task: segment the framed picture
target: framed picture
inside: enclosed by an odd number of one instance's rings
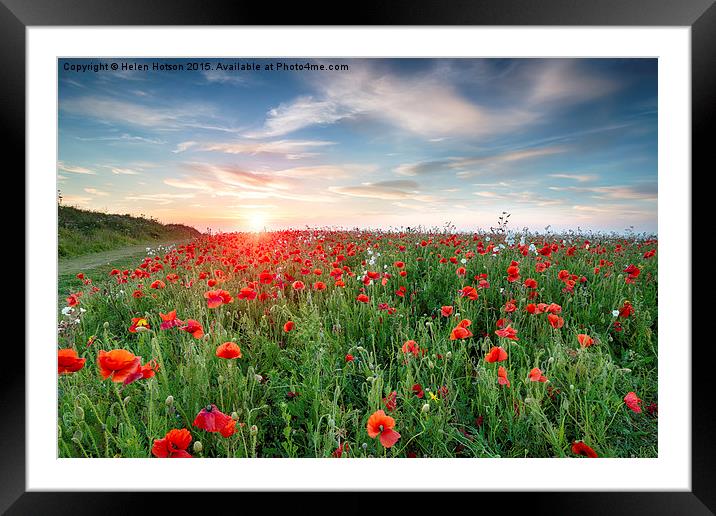
[[[142,503],[138,491],[347,491],[358,500],[361,491],[467,491],[502,499],[505,491],[527,510],[588,513],[709,514],[714,510],[713,444],[708,438],[714,405],[708,399],[706,360],[692,361],[690,289],[691,166],[705,166],[709,107],[713,106],[716,9],[709,0],[667,5],[551,2],[537,12],[525,2],[387,5],[320,26],[294,8],[268,15],[255,7],[236,15],[232,6],[74,4],[2,2],[3,115],[9,149],[26,169],[26,348],[6,371],[2,506],[9,514],[120,511],[118,503]]]

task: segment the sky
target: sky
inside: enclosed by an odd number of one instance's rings
[[[510,213],[510,228],[576,230],[657,232],[657,59],[193,59],[62,59],[58,61],[58,148],[57,182],[63,204],[107,212],[151,216],[165,223],[185,223],[203,231],[248,231],[311,227],[380,228],[455,226],[459,230],[472,231],[494,227],[503,211]],[[285,69],[294,64],[324,65],[324,70]],[[184,65],[184,70],[152,70],[153,65]],[[219,70],[247,63],[260,70]],[[136,64],[149,66],[149,70],[121,69]],[[81,66],[103,64],[101,71]]]

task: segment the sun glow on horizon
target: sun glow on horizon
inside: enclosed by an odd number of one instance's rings
[[[246,219],[246,223],[248,228],[251,232],[259,232],[265,229],[266,222],[266,218],[264,214],[260,213],[255,213]]]

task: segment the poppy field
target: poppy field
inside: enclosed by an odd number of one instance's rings
[[[391,231],[313,229],[252,233],[219,233],[151,251],[131,269],[116,268],[104,274],[79,273],[58,306],[58,453],[60,457],[212,458],[219,457],[359,458],[364,457],[548,457],[552,458],[657,457],[658,412],[657,239],[639,235],[509,232],[502,229],[466,234],[448,226],[443,229]]]

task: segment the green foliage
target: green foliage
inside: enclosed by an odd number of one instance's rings
[[[110,214],[85,210],[74,207],[59,205],[58,210],[58,254],[60,258],[67,258],[120,248],[126,246],[168,240],[177,240],[193,238],[201,235],[195,228],[178,224],[161,224],[156,220],[128,215]]]
[[[642,259],[645,249],[636,241],[617,247],[620,239],[602,240],[603,254],[581,247],[571,256],[562,247],[544,272],[536,273],[537,256],[509,245],[497,256],[476,254],[467,261],[465,278],[455,275],[460,263],[439,263],[438,256],[451,257],[451,245],[420,247],[421,234],[404,236],[405,252],[383,242],[372,266],[360,265],[367,253],[357,253],[345,262],[357,275],[344,278],[347,286],[318,291],[311,289],[311,276],[302,277],[296,264],[283,262],[283,271],[306,281],[306,290],[295,291],[286,283],[275,300],[238,300],[238,291],[256,278],[261,267],[231,273],[219,287],[231,292],[233,303],[209,310],[203,294],[210,289],[199,275],[220,268],[218,261],[156,272],[151,278],[119,284],[105,272],[91,276],[99,294],[84,293],[79,304],[87,312],[61,317],[60,348],[74,347],[88,361],[81,371],[59,377],[59,454],[64,457],[150,457],[152,443],[174,428],[187,428],[202,445],[201,457],[331,457],[340,445],[349,445],[342,457],[573,457],[571,443],[582,439],[602,457],[655,457],[657,453],[657,418],[646,410],[638,414],[628,410],[622,398],[631,390],[644,400],[643,407],[657,401],[657,259]],[[96,364],[99,350],[124,348],[142,357],[142,364],[154,358],[161,365],[156,376],[124,386],[100,378]],[[212,403],[238,420],[237,433],[228,438],[198,429],[191,424],[201,408]],[[367,417],[380,408],[394,418],[401,438],[388,450],[366,433]],[[555,330],[544,314],[529,314],[524,308],[532,301],[522,281],[529,276],[538,281],[536,302],[561,304],[564,326]],[[179,319],[197,319],[207,334],[199,340],[178,328],[162,330],[160,314],[176,308]],[[379,280],[366,287],[371,299],[367,305],[356,301],[365,268],[392,273],[385,287]],[[456,294],[465,285],[477,285],[476,275],[486,273],[490,284],[474,302]],[[229,340],[240,345],[243,357],[230,361],[215,356],[216,347]],[[519,342],[496,336],[497,321],[506,317],[519,332]],[[461,319],[470,319],[473,338],[450,341],[450,333]],[[569,292],[557,277],[560,268],[588,279]],[[483,357],[496,344],[508,351],[507,361],[487,363]],[[129,333],[132,317],[147,317],[152,331]],[[621,270],[631,262],[641,267],[641,277],[629,284]],[[505,271],[513,259],[518,261],[522,278],[508,283]],[[415,340],[424,353],[406,354],[400,349],[406,340]],[[628,300],[636,311],[628,318],[611,314]],[[529,371],[538,366],[549,382],[530,382]],[[588,333],[596,344],[582,349],[577,340],[577,333]],[[498,366],[506,368],[510,387],[497,384]],[[148,286],[155,279],[165,279],[166,288],[153,290]],[[399,276],[394,261],[404,260],[407,277]],[[451,318],[440,315],[441,305],[455,306]],[[389,412],[385,401],[395,391],[396,409]],[[507,314],[504,304],[513,298],[518,310]],[[135,299],[131,294],[141,282],[145,296]],[[166,281],[168,272],[179,273],[180,283]],[[283,324],[291,319],[296,329],[285,334]],[[615,262],[594,272],[601,258]],[[394,295],[399,286],[406,286],[406,297]],[[417,383],[424,389],[421,399],[412,388]],[[388,303],[395,313],[379,309],[379,303]],[[493,241],[504,242],[500,235],[491,234]],[[262,293],[274,290],[261,284]],[[180,282],[195,282],[188,289]]]

